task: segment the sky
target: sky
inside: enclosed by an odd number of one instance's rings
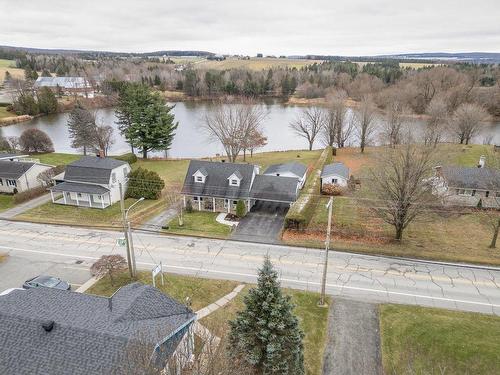
[[[500,0],[342,0],[180,0],[42,0],[0,0],[0,45],[46,48],[79,49],[128,52],[145,52],[163,50],[203,50],[217,53],[254,55],[258,53],[277,55],[294,55],[313,54],[353,56],[421,52],[500,52]]]

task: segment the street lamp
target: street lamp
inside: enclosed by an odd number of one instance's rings
[[[130,221],[128,219],[128,215],[131,209],[146,198],[142,197],[140,198],[129,207],[126,209],[124,209],[123,194],[121,194],[122,210],[124,233],[126,242],[127,252],[127,257],[129,268],[130,275],[133,279],[136,275],[136,268],[135,255],[133,245],[133,241],[132,237]],[[120,191],[122,190],[120,184]]]

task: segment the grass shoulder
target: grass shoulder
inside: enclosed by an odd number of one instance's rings
[[[458,312],[449,310],[398,305],[381,305],[380,310],[380,320],[383,363],[386,373],[409,374],[439,374],[443,373],[450,374],[500,374],[500,363],[498,355],[500,351],[500,317],[482,314]]]
[[[0,194],[0,212],[4,211],[11,208],[15,206],[13,195],[4,194]]]

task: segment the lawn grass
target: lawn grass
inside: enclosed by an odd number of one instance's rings
[[[380,310],[380,322],[383,365],[386,374],[464,374],[500,374],[500,317],[480,314],[451,311],[449,310],[397,305],[381,305]]]
[[[317,293],[287,289],[283,289],[283,292],[291,296],[292,301],[295,307],[294,311],[299,320],[300,326],[305,334],[304,341],[304,357],[306,372],[309,375],[321,375],[323,364],[322,366],[327,333],[328,308],[318,307],[319,294]],[[217,326],[220,321],[228,321],[234,319],[238,311],[244,309],[244,297],[252,286],[248,284],[243,291],[233,300],[229,303],[200,321],[208,327]]]
[[[180,302],[184,304],[188,296],[191,301],[191,308],[196,311],[214,302],[232,291],[239,284],[233,281],[208,279],[164,273],[164,280],[165,284],[161,286],[161,277],[157,276],[156,283],[156,287]],[[105,277],[101,279],[85,292],[88,294],[92,294],[104,296],[110,296],[120,287],[128,284],[133,281],[138,281],[147,284],[152,284],[151,272],[141,271],[137,275],[137,280],[131,280],[128,272],[124,272],[117,275],[114,281],[114,285],[111,285],[109,277]]]
[[[111,227],[121,228],[122,223],[121,216],[120,203],[118,202],[104,209],[70,206],[50,202],[41,205],[30,210],[15,217],[15,219],[34,222],[81,225]],[[134,225],[141,223],[152,215],[160,204],[164,203],[159,200],[145,200],[134,207],[130,213],[129,218]],[[125,206],[126,208],[136,202],[136,199],[129,198],[125,200]]]
[[[255,164],[261,166],[261,174],[270,164],[275,164],[291,162],[297,162],[309,166],[313,165],[321,154],[322,150],[290,150],[288,151],[276,151],[270,152],[254,153],[252,158],[248,153],[246,157],[246,163]],[[236,162],[243,162],[243,156],[239,156]]]
[[[140,167],[153,171],[157,172],[164,181],[166,185],[166,189],[172,188],[176,188],[180,190],[186,174],[189,163],[189,160],[145,160],[139,159],[136,163],[132,164],[132,169],[136,169]]]
[[[0,119],[10,117],[16,116],[15,114],[7,111],[7,107],[0,106]]]
[[[52,165],[65,165],[80,159],[82,155],[75,154],[57,153],[47,153],[43,154],[36,154],[31,156],[34,158],[39,159],[41,163]]]
[[[227,238],[231,232],[231,228],[227,225],[218,223],[215,219],[219,213],[200,211],[192,211],[194,212],[184,214],[183,219],[183,226],[179,226],[178,218],[177,217],[173,219],[168,223],[169,229],[164,231],[168,233],[203,236],[217,238]]]
[[[8,209],[13,207],[15,205],[13,197],[13,195],[4,194],[0,194],[0,212]]]

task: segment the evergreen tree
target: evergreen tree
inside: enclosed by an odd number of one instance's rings
[[[166,186],[164,182],[157,172],[152,171],[139,167],[129,173],[129,179],[126,196],[132,198],[138,199],[142,197],[149,199],[157,199],[160,197],[162,189]]]
[[[238,200],[236,208],[236,215],[240,218],[242,218],[244,215],[245,217],[246,209],[245,204],[243,200],[239,199],[241,200]]]
[[[77,101],[72,111],[70,112],[68,120],[68,126],[69,136],[72,140],[71,147],[76,148],[83,148],[83,154],[86,155],[89,148],[94,148],[96,141],[96,127],[94,114],[82,106],[80,102]]]
[[[41,74],[42,77],[50,77],[52,76],[50,72],[46,69],[43,69],[42,73]]]
[[[47,114],[56,113],[58,108],[58,104],[57,99],[55,95],[52,90],[47,87],[43,87],[38,91],[37,95],[39,111],[41,113]]]
[[[229,337],[229,352],[233,357],[244,361],[252,366],[258,374],[265,374],[300,375],[304,374],[302,332],[299,327],[298,320],[293,313],[293,306],[289,296],[284,296],[281,290],[278,276],[271,263],[269,257],[265,257],[263,267],[259,270],[258,287],[250,290],[244,301],[246,306],[245,310],[239,312],[235,320],[230,322],[231,330]]]

